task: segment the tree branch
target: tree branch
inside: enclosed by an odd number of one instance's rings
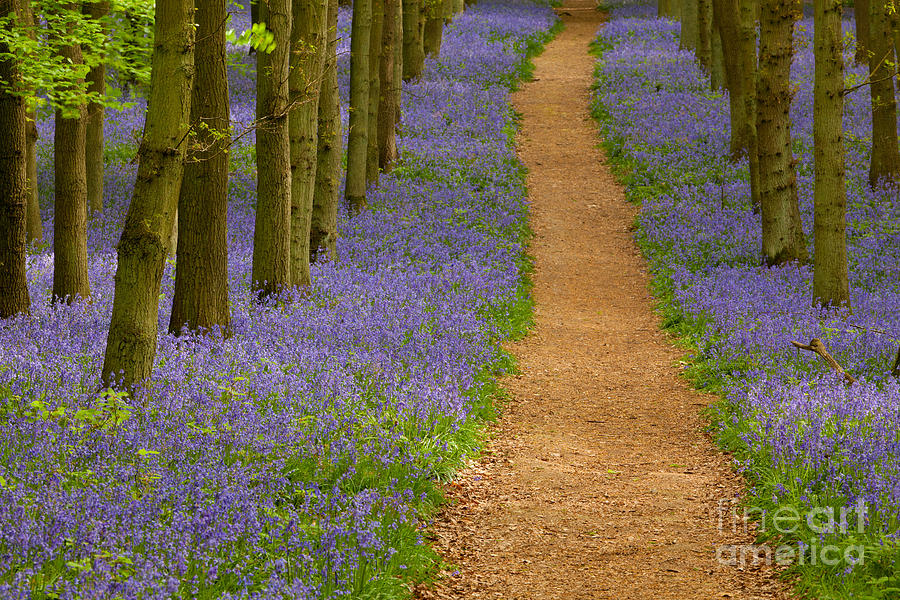
[[[794,341],[790,342],[797,348],[813,352],[823,358],[830,367],[835,371],[841,374],[849,384],[855,383],[856,379],[846,372],[828,352],[824,343],[819,338],[813,338],[808,344],[804,344]],[[898,361],[900,361],[900,353],[898,353]]]

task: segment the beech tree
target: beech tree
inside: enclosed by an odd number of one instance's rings
[[[423,47],[426,55],[435,57],[439,56],[443,35],[443,29],[445,18],[443,3],[439,0],[425,0],[425,20],[423,34]]]
[[[123,231],[117,249],[118,261],[111,321],[102,371],[102,380],[107,383],[120,382],[129,388],[151,375],[157,342],[159,291],[165,263],[167,237],[172,230],[182,179],[191,108],[194,61],[194,0],[155,0],[155,43],[152,60],[150,93],[142,139],[138,152],[138,171]]]
[[[91,212],[100,211],[103,207],[104,152],[103,125],[105,109],[103,103],[98,100],[106,95],[106,64],[103,56],[100,56],[87,75],[88,91],[96,97],[88,103],[86,108],[85,141],[86,190],[88,206]],[[109,0],[86,1],[84,11],[89,18],[101,23],[109,11]]]
[[[87,255],[87,185],[85,155],[86,131],[86,107],[77,96],[74,100],[56,110],[54,138],[55,199],[54,208],[54,265],[52,297],[59,301],[72,301],[79,297],[86,299],[90,297]],[[77,70],[83,63],[80,43],[71,43],[60,47],[62,58]],[[78,79],[76,86],[84,83]]]
[[[366,172],[368,137],[369,91],[369,61],[372,0],[355,0],[353,7],[351,32],[350,105],[345,198],[351,213],[358,213],[366,204]]]
[[[403,49],[402,66],[403,80],[408,81],[418,79],[424,71],[424,23],[423,0],[402,0],[402,45]]]
[[[790,83],[790,69],[793,56],[793,28],[801,7],[799,0],[763,0],[761,5],[757,105],[757,125],[760,178],[760,198],[762,229],[762,252],[765,264],[776,265],[795,260],[806,260],[807,254],[800,216],[796,177],[791,147],[791,132],[790,109],[792,94]]]
[[[680,48],[697,51],[699,43],[699,0],[682,0],[681,5],[681,20],[680,43]]]
[[[196,19],[195,74],[192,88],[190,154],[185,165],[178,201],[178,245],[176,259],[175,284],[169,331],[177,336],[184,329],[192,331],[207,331],[218,327],[227,336],[230,330],[230,313],[228,303],[227,226],[227,198],[229,171],[228,144],[230,137],[230,112],[226,65],[226,41],[224,23],[227,17],[225,0],[196,0]]]
[[[756,18],[758,6],[757,0],[739,0],[740,14],[740,34],[737,44],[740,56],[740,70],[745,101],[747,144],[751,189],[751,201],[754,211],[760,211],[760,192],[761,188],[758,143],[757,118],[757,84],[758,62],[757,53]]]
[[[310,261],[314,260],[320,248],[324,248],[327,256],[333,259],[336,255],[336,227],[338,203],[340,195],[339,184],[341,171],[342,148],[340,110],[340,102],[337,79],[337,26],[338,4],[337,0],[328,0],[327,13],[327,48],[319,97],[318,114],[317,159],[311,220],[309,249]]]
[[[382,170],[388,171],[397,157],[396,126],[400,108],[398,95],[395,88],[400,87],[400,77],[397,76],[396,59],[397,54],[395,45],[402,35],[402,31],[398,12],[401,7],[400,0],[384,0],[384,20],[381,46],[382,50],[379,68],[380,86],[377,132],[378,164]]]
[[[870,0],[854,0],[854,9],[856,40],[855,62],[859,64],[867,64],[869,57],[868,53],[869,25]],[[876,5],[880,0],[876,0]]]
[[[841,23],[841,0],[822,0],[815,3],[814,22],[814,42],[815,64],[814,87],[814,137],[815,175],[814,208],[815,220],[813,298],[815,303],[827,305],[850,305],[849,293],[845,214],[846,210],[845,173],[842,118],[844,85],[843,76],[843,49]]]
[[[7,82],[8,86],[0,86],[0,129],[4,136],[4,142],[0,146],[0,318],[6,318],[15,314],[30,312],[30,301],[26,279],[26,211],[28,200],[28,191],[26,153],[26,113],[20,69],[9,46],[0,41],[0,81]],[[0,0],[0,16],[21,14],[20,0]]]
[[[876,0],[870,4],[867,49],[870,82],[869,86],[872,112],[872,148],[868,181],[873,187],[882,179],[896,180],[900,172],[900,153],[897,136],[897,108],[893,74],[896,70],[896,63],[891,23],[891,14],[895,11],[888,3]]]
[[[369,85],[367,126],[366,179],[367,183],[377,182],[379,171],[379,137],[378,132],[379,112],[381,97],[381,65],[383,52],[384,8],[385,0],[372,0],[372,26],[370,31],[369,50]]]
[[[291,284],[295,286],[308,286],[310,282],[310,233],[317,164],[317,145],[320,90],[327,44],[327,0],[293,0],[292,9],[290,92],[291,110],[290,119],[291,192]]]
[[[251,278],[253,289],[261,299],[290,286],[291,193],[292,189],[289,128],[289,75],[292,14],[290,0],[259,0],[259,18],[273,35],[275,47],[270,53],[261,50],[257,52],[257,90],[256,107],[258,127],[256,133],[258,191]]]
[[[28,107],[26,117],[26,155],[27,165],[28,199],[26,222],[26,234],[28,242],[43,241],[43,225],[41,219],[39,200],[37,159],[36,148],[38,137],[38,132],[36,124],[36,115],[33,107]],[[23,0],[21,4],[21,22],[26,30],[26,34],[30,40],[36,42],[36,36],[33,13],[30,0]]]
[[[721,37],[732,42],[723,45],[723,63],[726,86],[729,92],[730,123],[731,129],[730,154],[734,161],[747,154],[749,133],[747,109],[741,61],[741,44],[739,0],[713,0],[714,24]]]

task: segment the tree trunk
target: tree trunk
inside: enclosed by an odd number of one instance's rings
[[[26,221],[27,239],[29,243],[42,241],[44,236],[39,203],[38,175],[36,145],[38,137],[38,132],[34,121],[35,116],[33,112],[27,113],[26,134],[26,151],[28,200]]]
[[[747,146],[751,193],[751,204],[755,212],[760,211],[760,175],[758,145],[758,137],[756,120],[757,108],[756,104],[758,72],[756,27],[758,7],[756,0],[739,0],[740,12],[740,35],[739,39],[740,59],[740,69],[745,100],[745,107],[747,139]]]
[[[425,54],[435,58],[439,56],[441,47],[444,21],[442,16],[430,16],[425,20],[423,46]]]
[[[857,44],[855,54],[855,62],[858,64],[867,64],[869,59],[868,47],[870,32],[869,14],[870,12],[870,0],[855,0],[854,3],[855,28]],[[876,0],[876,4],[880,1]]]
[[[662,18],[677,19],[680,17],[680,10],[681,8],[677,0],[659,0],[658,5],[658,17]]]
[[[699,62],[706,73],[711,73],[712,65],[712,23],[711,0],[697,0],[697,28],[698,26],[696,54]]]
[[[26,213],[28,201],[28,191],[26,149],[26,114],[24,98],[0,86],[0,129],[3,133],[4,143],[0,145],[0,318],[6,318],[19,313],[29,313],[30,301],[26,277]],[[16,61],[9,56],[10,49],[0,42],[0,80],[21,88],[21,78]],[[22,11],[18,0],[0,0],[0,14],[5,15]]]
[[[291,72],[290,77],[291,110],[290,121],[291,167],[291,281],[294,286],[308,286],[310,282],[310,232],[317,163],[318,109],[325,55],[327,50],[327,0],[293,0]]]
[[[85,151],[87,195],[89,212],[103,211],[103,195],[104,173],[103,130],[104,110],[103,105],[98,102],[89,102],[87,106],[86,119],[86,138]],[[106,69],[104,57],[100,57],[100,62],[91,68],[87,76],[88,91],[102,95],[106,92]],[[106,16],[109,10],[109,0],[100,0],[95,2],[87,2],[84,6],[85,13],[93,20],[100,21]]]
[[[422,0],[402,0],[403,32],[403,57],[402,61],[403,71],[403,80],[408,81],[418,79],[424,71],[424,48],[423,44],[424,30],[423,8]]]
[[[256,103],[257,119],[262,123],[257,130],[257,163],[258,193],[251,280],[254,291],[263,299],[290,286],[291,200],[291,171],[288,106],[289,94],[290,39],[292,20],[290,0],[270,0],[259,5],[260,19],[273,34],[276,46],[272,53],[257,52],[257,98]]]
[[[160,286],[166,257],[166,239],[173,225],[182,178],[188,129],[191,111],[194,33],[194,0],[156,0],[155,17],[155,44],[152,61],[150,94],[142,141],[138,151],[138,172],[122,235],[117,248],[118,257],[112,315],[102,372],[103,381],[109,383],[121,382],[127,388],[150,377],[156,352]]]
[[[400,105],[394,102],[398,98],[395,87],[401,84],[399,78],[395,78],[395,40],[399,39],[398,23],[396,18],[400,0],[384,0],[384,20],[382,40],[382,51],[380,65],[380,95],[378,113],[378,124],[377,131],[379,155],[378,159],[379,167],[386,172],[390,170],[393,163],[397,157],[397,150],[395,128]]]
[[[699,4],[700,0],[682,0],[681,11],[681,21],[680,48],[684,50],[690,50],[697,51],[699,43]]]
[[[356,0],[353,7],[351,41],[350,95],[349,124],[345,197],[351,215],[357,213],[366,206],[366,171],[368,135],[369,89],[369,67],[370,35],[372,18],[371,11],[372,0]]]
[[[38,131],[36,125],[36,116],[33,110],[26,112],[26,149],[27,165],[28,199],[26,222],[27,239],[29,243],[42,241],[44,236],[39,203],[38,175],[36,145],[38,138]],[[24,0],[21,5],[22,21],[27,28],[30,39],[35,40],[34,20],[32,8],[29,0]]]
[[[843,57],[840,0],[824,0],[815,4],[814,25],[815,67],[814,86],[814,119],[815,175],[814,206],[815,219],[813,297],[816,304],[849,306],[849,294],[845,215],[846,196],[842,117],[843,113]]]
[[[453,0],[453,10],[455,14],[461,13],[465,11],[466,5],[465,0]]]
[[[748,144],[747,108],[744,87],[744,78],[741,72],[741,60],[739,10],[738,0],[714,0],[714,25],[721,39],[732,40],[732,43],[722,45],[723,55],[723,67],[726,86],[729,92],[730,123],[731,129],[730,154],[733,160],[737,161],[747,152]]]
[[[85,299],[90,298],[86,241],[87,237],[87,188],[85,164],[85,106],[78,106],[71,115],[68,111],[57,110],[55,117],[54,150],[55,190],[54,219],[54,265],[52,298],[56,301],[72,302],[78,297]],[[62,56],[74,65],[83,64],[80,46],[75,44],[62,48]]]
[[[896,69],[890,10],[884,3],[877,1],[871,4],[869,13],[868,60],[871,83],[869,87],[871,100],[872,120],[872,148],[869,175],[869,186],[874,186],[882,179],[896,180],[900,172],[900,151],[898,147],[897,124],[897,108],[892,74]]]
[[[338,2],[334,0],[328,0],[327,15],[327,53],[320,92],[318,112],[317,164],[310,232],[309,255],[312,262],[320,248],[324,248],[328,256],[332,259],[336,258],[336,226],[341,169],[342,149],[340,110],[336,67],[337,61],[336,51]]]
[[[395,119],[396,125],[399,126],[401,119],[401,110],[402,87],[404,68],[404,9],[402,0],[392,0],[395,2],[396,10],[395,18],[396,22],[396,34],[394,48],[394,80],[396,84],[394,88],[396,112]]]
[[[368,131],[367,136],[366,177],[367,183],[377,183],[379,171],[379,137],[378,133],[379,113],[381,94],[381,65],[383,52],[384,8],[385,0],[372,0],[373,15],[369,49],[369,112],[367,122]]]
[[[724,52],[721,34],[717,27],[713,23],[712,30],[712,35],[710,79],[712,90],[717,90],[725,88],[724,56]]]
[[[764,0],[761,7],[759,74],[757,96],[757,121],[760,180],[760,201],[762,220],[762,252],[766,265],[777,265],[790,261],[806,259],[806,251],[799,211],[796,178],[792,156],[790,110],[792,95],[790,84],[790,69],[793,56],[793,26],[800,13],[800,0]]]
[[[226,47],[224,22],[227,16],[225,0],[196,0],[196,22],[195,71],[191,103],[191,122],[194,128],[191,153],[186,164],[178,202],[177,220],[178,230],[174,296],[168,331],[177,336],[184,329],[196,332],[209,331],[219,327],[226,336],[230,333],[230,313],[228,303],[227,226],[227,202],[229,163],[227,151],[230,138],[230,115],[226,65]]]

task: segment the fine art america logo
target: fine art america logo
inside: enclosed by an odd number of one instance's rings
[[[824,542],[816,542],[816,538],[827,540],[829,535],[853,532],[864,533],[867,516],[867,507],[861,498],[853,507],[812,507],[803,511],[791,506],[785,506],[771,512],[748,508],[739,511],[729,500],[719,500],[717,510],[717,526],[721,533],[753,532],[770,536],[774,539],[788,539],[803,529],[811,533],[812,543],[800,542],[774,546],[767,544],[724,544],[716,547],[716,559],[721,564],[741,567],[764,564],[785,566],[792,565],[819,564],[833,566],[842,564],[850,566],[864,562],[864,549],[862,545],[831,544]]]

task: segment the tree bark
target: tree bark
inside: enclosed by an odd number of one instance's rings
[[[292,181],[289,130],[289,75],[292,16],[290,0],[269,0],[259,5],[259,17],[273,34],[276,46],[272,53],[257,52],[257,89],[256,112],[260,125],[257,131],[257,161],[258,193],[251,278],[253,289],[261,299],[276,293],[290,286],[291,200]]]
[[[659,0],[658,5],[658,17],[663,18],[678,19],[680,16],[680,11],[681,7],[677,0]]]
[[[371,10],[372,0],[356,0],[353,7],[351,41],[350,96],[350,106],[345,197],[349,209],[352,214],[357,213],[366,206],[366,170],[368,138],[369,88],[369,58],[371,23],[372,19]]]
[[[854,0],[854,9],[856,40],[857,44],[855,54],[855,62],[858,64],[867,64],[869,58],[868,49],[870,30],[869,16],[870,10],[870,0]],[[876,0],[876,5],[879,1],[880,0]]]
[[[892,73],[896,71],[890,9],[882,2],[876,1],[871,3],[869,15],[868,62],[871,82],[869,86],[872,112],[872,148],[869,175],[869,185],[874,187],[882,179],[896,180],[900,172],[900,152],[897,135],[897,107]]]
[[[54,264],[52,298],[56,301],[70,302],[78,298],[88,299],[90,295],[88,276],[86,219],[87,221],[87,187],[85,163],[85,106],[77,106],[74,116],[57,109],[55,117],[54,150],[55,188],[54,221]],[[83,65],[80,45],[75,44],[63,47],[62,56],[74,65]]]
[[[710,78],[712,91],[725,88],[724,56],[724,52],[721,34],[717,27],[713,23],[712,27],[711,48],[711,57]]]
[[[423,46],[426,55],[437,58],[440,54],[443,33],[444,17],[442,13],[430,9],[425,21],[423,37]]]
[[[336,226],[341,170],[342,148],[340,109],[336,68],[337,60],[336,52],[338,0],[328,0],[327,15],[327,53],[320,92],[318,112],[317,161],[313,206],[311,218],[309,251],[310,261],[315,260],[317,252],[323,247],[329,258],[336,259]]]
[[[185,166],[178,202],[177,220],[178,230],[174,296],[168,331],[178,336],[185,329],[196,332],[210,331],[218,327],[225,336],[230,334],[230,313],[228,305],[227,202],[229,163],[227,151],[230,138],[230,113],[226,66],[226,44],[224,23],[227,17],[225,0],[197,0],[196,22],[195,71],[191,103],[191,122],[194,129],[191,153]]]
[[[850,300],[849,293],[845,214],[846,195],[842,116],[843,112],[843,56],[840,0],[823,0],[815,4],[814,25],[815,73],[814,78],[814,134],[815,174],[814,207],[815,220],[814,243],[815,260],[813,283],[813,299],[816,304],[849,306]]]
[[[23,97],[0,86],[0,129],[3,133],[4,143],[0,144],[0,318],[6,318],[19,313],[29,313],[30,301],[26,277],[26,213],[28,201],[27,163],[26,148],[26,111]],[[0,42],[0,80],[21,88],[21,78],[19,66],[13,58],[9,57],[10,49]],[[22,11],[18,0],[0,0],[0,14],[5,15]]]
[[[739,6],[737,0],[714,0],[714,25],[721,38],[734,42],[722,45],[723,55],[723,66],[726,86],[729,92],[730,124],[731,128],[730,155],[736,161],[747,153],[749,132],[748,132],[746,97],[744,87],[744,77],[741,71],[741,35],[739,17]]]
[[[681,9],[681,21],[680,48],[683,50],[690,50],[697,51],[699,43],[699,4],[700,0],[682,0]]]
[[[151,375],[157,343],[159,296],[166,255],[166,239],[173,225],[182,178],[187,136],[191,111],[194,33],[194,0],[157,0],[155,10],[155,44],[152,61],[150,94],[142,141],[138,151],[138,172],[122,235],[117,248],[118,257],[112,315],[102,372],[103,381],[110,384],[119,382],[130,388]]]
[[[103,132],[104,108],[101,103],[92,101],[87,104],[86,119],[86,137],[85,152],[87,195],[89,212],[103,211],[104,184],[104,156],[103,147],[104,143]],[[106,88],[106,69],[105,60],[101,56],[101,61],[91,68],[87,76],[88,92],[104,95]],[[105,17],[109,11],[109,0],[89,1],[84,6],[84,11],[92,19],[99,21]]]
[[[706,73],[711,74],[712,64],[712,23],[711,0],[697,0],[697,42],[696,53],[699,63]]]
[[[372,26],[370,32],[369,57],[369,86],[367,128],[366,180],[367,184],[377,182],[379,173],[379,143],[378,126],[380,117],[379,113],[381,94],[381,65],[383,52],[384,8],[385,0],[372,0],[373,13]]]
[[[384,20],[382,40],[382,51],[380,65],[380,95],[378,113],[378,124],[377,131],[379,155],[378,159],[379,167],[386,172],[390,170],[393,163],[397,157],[396,135],[395,131],[399,104],[395,102],[398,97],[394,88],[400,84],[400,79],[395,77],[395,41],[400,38],[398,29],[397,12],[401,0],[384,0]]]
[[[800,220],[796,178],[791,147],[790,107],[792,98],[790,83],[790,69],[793,56],[793,26],[800,13],[800,2],[796,0],[764,0],[761,6],[760,47],[757,107],[757,121],[760,179],[760,200],[762,220],[762,253],[766,265],[777,265],[790,261],[806,259],[806,249]]]
[[[396,10],[395,18],[396,22],[396,35],[394,45],[394,80],[396,83],[394,90],[395,97],[394,101],[396,109],[395,120],[397,126],[399,126],[401,121],[401,109],[402,87],[404,68],[404,8],[402,0],[392,0],[395,2]]]
[[[327,49],[327,0],[293,0],[291,69],[290,78],[291,109],[290,122],[291,168],[291,285],[304,287],[310,285],[310,233],[317,164],[318,110],[325,56]]]
[[[29,243],[43,241],[43,227],[41,217],[39,201],[38,175],[36,145],[38,138],[38,131],[36,125],[36,116],[34,110],[28,110],[26,114],[26,149],[27,165],[28,199],[26,222],[27,239]],[[34,27],[34,18],[30,0],[24,0],[21,4],[22,23],[28,28],[28,35],[33,40],[37,39]]]
[[[760,212],[760,175],[758,145],[758,136],[756,120],[757,106],[758,65],[756,28],[758,5],[756,0],[739,0],[740,12],[740,34],[739,41],[742,87],[744,91],[747,139],[747,150],[748,156],[752,207],[755,212]]]
[[[402,61],[403,73],[403,80],[408,81],[418,79],[424,71],[424,48],[423,44],[424,32],[423,5],[422,0],[402,0],[403,32],[403,57]]]

